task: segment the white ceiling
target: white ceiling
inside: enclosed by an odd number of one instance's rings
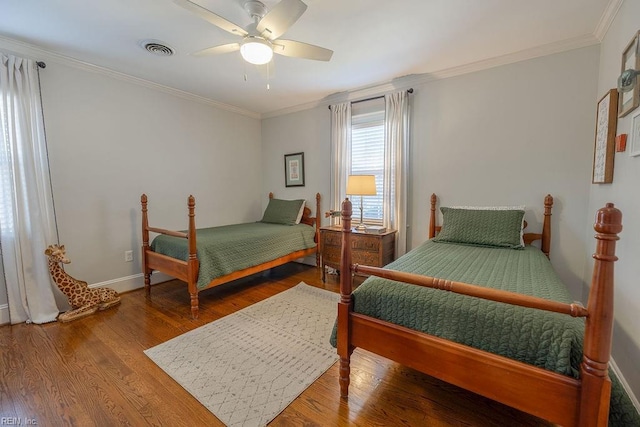
[[[318,101],[332,94],[380,85],[411,75],[435,74],[524,52],[549,52],[596,43],[619,7],[621,0],[307,0],[308,9],[283,37],[321,46],[335,51],[331,62],[320,62],[275,55],[270,72],[270,90],[266,89],[267,78],[264,68],[246,64],[237,52],[208,57],[194,57],[189,54],[207,47],[234,42],[239,39],[178,6],[170,0],[0,0],[0,37],[64,57],[94,65],[192,94],[262,116]],[[193,0],[204,7],[243,27],[252,22],[243,8],[243,0]],[[157,39],[177,50],[174,56],[162,57],[146,52],[138,44],[143,39]],[[269,9],[279,0],[263,0]]]

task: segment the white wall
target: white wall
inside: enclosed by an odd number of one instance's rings
[[[608,202],[613,202],[623,212],[623,229],[617,247],[618,262],[615,267],[615,321],[612,353],[615,360],[636,396],[640,396],[640,321],[638,317],[640,310],[640,263],[637,259],[640,255],[640,180],[640,157],[629,157],[628,152],[615,154],[614,178],[612,184],[595,184],[590,186],[589,203],[589,211],[594,212]],[[601,44],[600,67],[597,96],[595,102],[610,89],[616,87],[618,77],[621,71],[621,56],[625,47],[640,28],[640,3],[636,0],[625,0],[622,5]],[[625,117],[618,119],[617,134],[630,134],[631,118],[640,112],[639,107]],[[586,230],[587,237],[591,238],[594,233],[592,226],[594,216],[590,216]],[[589,260],[589,265],[584,274],[584,283],[589,283],[593,261]]]
[[[418,88],[414,97],[414,126],[412,158],[412,246],[425,240],[428,223],[429,193],[439,194],[441,205],[524,204],[528,207],[526,216],[530,230],[540,230],[543,210],[543,197],[549,193],[554,196],[551,261],[575,298],[579,300],[586,253],[594,243],[585,240],[584,231],[593,143],[595,82],[598,63],[598,47],[594,46],[521,62],[462,76],[433,82]]]
[[[192,193],[196,198],[196,223],[200,227],[256,220],[261,212],[259,188],[255,185],[261,178],[260,121],[100,74],[50,62],[41,73],[42,91],[54,197],[60,238],[72,262],[66,270],[72,275],[92,284],[137,274],[141,271],[140,258],[141,232],[140,196],[144,191],[149,197],[150,226],[184,230],[187,226],[187,197]],[[125,250],[134,250],[134,263],[123,262]]]
[[[413,113],[410,184],[410,247],[415,247],[427,238],[429,196],[433,191],[439,195],[442,204],[526,204],[530,229],[539,229],[542,220],[543,198],[548,192],[555,196],[553,223],[552,261],[576,298],[580,298],[587,251],[591,250],[592,244],[584,235],[590,178],[594,124],[596,85],[599,47],[589,47],[447,79],[433,81],[416,86],[411,96]],[[284,190],[282,156],[285,152],[305,151],[306,169],[311,171],[304,196],[320,190],[328,200],[330,188],[330,114],[325,105],[313,109],[263,120],[262,126],[264,186],[298,196],[297,191]]]
[[[324,220],[323,213],[329,209],[330,185],[329,177],[330,173],[330,111],[325,107],[316,109],[307,110],[262,121],[263,154],[262,163],[263,176],[262,185],[262,192],[266,194],[272,191],[276,197],[287,199],[304,198],[315,213],[315,194],[320,192],[322,199],[320,217]],[[305,187],[285,187],[284,154],[304,152],[305,168]]]
[[[260,120],[135,83],[116,75],[112,76],[105,70],[90,71],[63,60],[48,59],[46,69],[40,71],[44,114],[53,191],[60,242],[65,245],[72,263],[65,268],[68,273],[91,284],[108,285],[120,291],[142,285],[140,256],[141,232],[140,196],[144,191],[149,197],[150,226],[184,230],[187,226],[187,197],[192,193],[196,198],[196,222],[199,227],[212,226],[259,219],[262,212],[262,200],[267,198],[254,183],[261,181]],[[0,324],[8,321],[5,289],[0,288]],[[133,250],[134,262],[124,262],[125,250]],[[66,298],[59,292],[57,296],[62,306],[66,305]]]
[[[330,209],[330,183],[328,179],[330,160],[330,153],[328,143],[330,139],[330,111],[325,107],[321,109],[311,109],[262,121],[263,154],[262,165],[262,193],[267,194],[272,191],[275,197],[286,199],[305,199],[312,212],[312,216],[320,217],[321,225],[328,225],[328,220],[324,218],[324,212]],[[284,154],[304,152],[305,187],[285,187]],[[316,192],[321,194],[321,202],[320,212],[316,213]],[[314,266],[316,261],[315,257],[308,257],[301,261]],[[266,208],[267,200],[264,199],[262,208]]]

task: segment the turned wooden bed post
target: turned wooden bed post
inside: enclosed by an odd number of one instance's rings
[[[608,375],[608,366],[611,350],[613,325],[614,263],[618,259],[615,255],[615,249],[616,241],[620,239],[617,234],[622,231],[622,213],[611,202],[597,211],[594,226],[597,240],[593,272],[587,308],[589,313],[586,323],[583,358],[580,373],[582,382],[579,426],[606,426],[608,422],[608,413],[611,387],[611,383]]]
[[[340,287],[340,300],[338,304],[338,321],[337,344],[337,350],[340,360],[339,380],[341,397],[347,398],[350,379],[350,358],[353,348],[350,343],[350,313],[352,309],[352,301],[351,297],[353,276],[351,270],[351,227],[352,203],[347,197],[342,204],[342,237]]]
[[[315,224],[316,228],[315,232],[316,252],[316,267],[319,268],[320,266],[320,254],[321,250],[320,245],[320,234],[321,222],[322,218],[320,212],[321,214],[321,197],[320,193],[316,193],[316,219]]]
[[[148,268],[147,251],[149,247],[149,239],[148,220],[147,205],[148,199],[146,194],[141,194],[142,216],[142,235],[143,239],[142,252],[142,263],[143,267],[144,279],[145,294],[147,298],[150,298],[150,291],[151,289],[150,284],[151,270]]]
[[[197,319],[199,315],[199,307],[197,282],[199,267],[199,261],[197,257],[196,240],[195,211],[195,199],[193,195],[188,196],[188,214],[189,218],[188,235],[188,247],[189,253],[187,262],[188,264],[188,290],[190,294],[192,319]]]
[[[541,249],[544,254],[549,258],[550,251],[551,233],[551,211],[553,204],[553,198],[549,193],[544,200],[544,215],[542,235],[541,242]]]
[[[429,235],[428,238],[431,239],[436,236],[436,207],[437,197],[435,193],[433,193],[430,198],[430,216],[429,227],[428,231]]]

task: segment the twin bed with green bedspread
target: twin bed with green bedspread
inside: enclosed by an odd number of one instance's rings
[[[197,287],[202,290],[213,280],[224,275],[258,265],[300,250],[315,248],[315,228],[305,224],[288,225],[256,222],[200,229],[196,230],[197,242],[197,253],[200,264]],[[150,248],[155,252],[186,261],[188,257],[188,240],[166,235],[161,235],[154,238]]]
[[[543,233],[524,233],[524,208],[477,208],[473,207],[443,208],[443,227],[436,227],[436,196],[432,194],[429,240],[382,269],[351,264],[350,233],[352,206],[348,199],[342,205],[343,239],[341,293],[336,324],[331,339],[340,356],[340,384],[342,397],[348,397],[351,352],[358,347],[374,352],[428,374],[559,424],[587,426],[640,426],[640,416],[615,374],[606,368],[610,355],[613,308],[613,266],[617,236],[621,229],[621,212],[609,203],[596,214],[596,248],[594,272],[587,308],[573,302],[566,287],[555,273],[548,258],[550,245],[550,221],[553,199],[549,194],[545,199]],[[373,274],[354,290],[351,272]],[[529,244],[542,239],[541,250]],[[611,383],[611,396],[606,379],[608,372]]]
[[[311,215],[311,211],[304,199],[288,200],[276,199],[270,192],[269,202],[260,221],[198,229],[195,224],[195,198],[189,195],[187,202],[189,228],[185,231],[175,231],[148,226],[148,198],[144,193],[141,197],[142,215],[142,242],[143,268],[146,296],[151,296],[151,274],[156,270],[186,282],[190,296],[191,316],[196,320],[199,315],[198,292],[239,279],[308,256],[315,256],[318,265],[319,220]],[[320,212],[320,194],[316,193],[316,213]],[[151,233],[159,233],[150,244]]]
[[[579,365],[582,359],[584,320],[556,313],[491,301],[389,280],[371,276],[352,292],[354,312],[369,316],[556,372],[575,378],[579,378]],[[521,249],[485,247],[439,242],[429,240],[384,268],[478,285],[568,303],[572,300],[566,287],[557,276],[547,258],[539,249],[529,245]],[[613,384],[609,426],[640,426],[640,417],[615,376],[610,372]],[[336,327],[331,343],[336,346]]]

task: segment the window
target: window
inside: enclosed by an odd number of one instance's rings
[[[406,251],[407,213],[407,169],[409,142],[410,116],[409,93],[414,91],[410,89],[392,93],[369,101],[344,102],[330,106],[331,114],[331,157],[332,161],[331,198],[332,209],[339,212],[346,196],[358,196],[345,194],[349,175],[361,174],[374,175],[376,179],[377,196],[363,196],[363,220],[368,224],[384,226],[388,229],[397,231],[396,240],[396,256],[403,255]],[[340,219],[332,216],[330,223],[334,224]]]
[[[352,104],[351,153],[350,175],[376,175],[376,196],[363,196],[363,217],[365,223],[379,225],[383,224],[383,208],[384,155],[385,151],[384,134],[384,123],[385,115],[383,98]],[[358,196],[353,201],[355,205],[359,206]]]

